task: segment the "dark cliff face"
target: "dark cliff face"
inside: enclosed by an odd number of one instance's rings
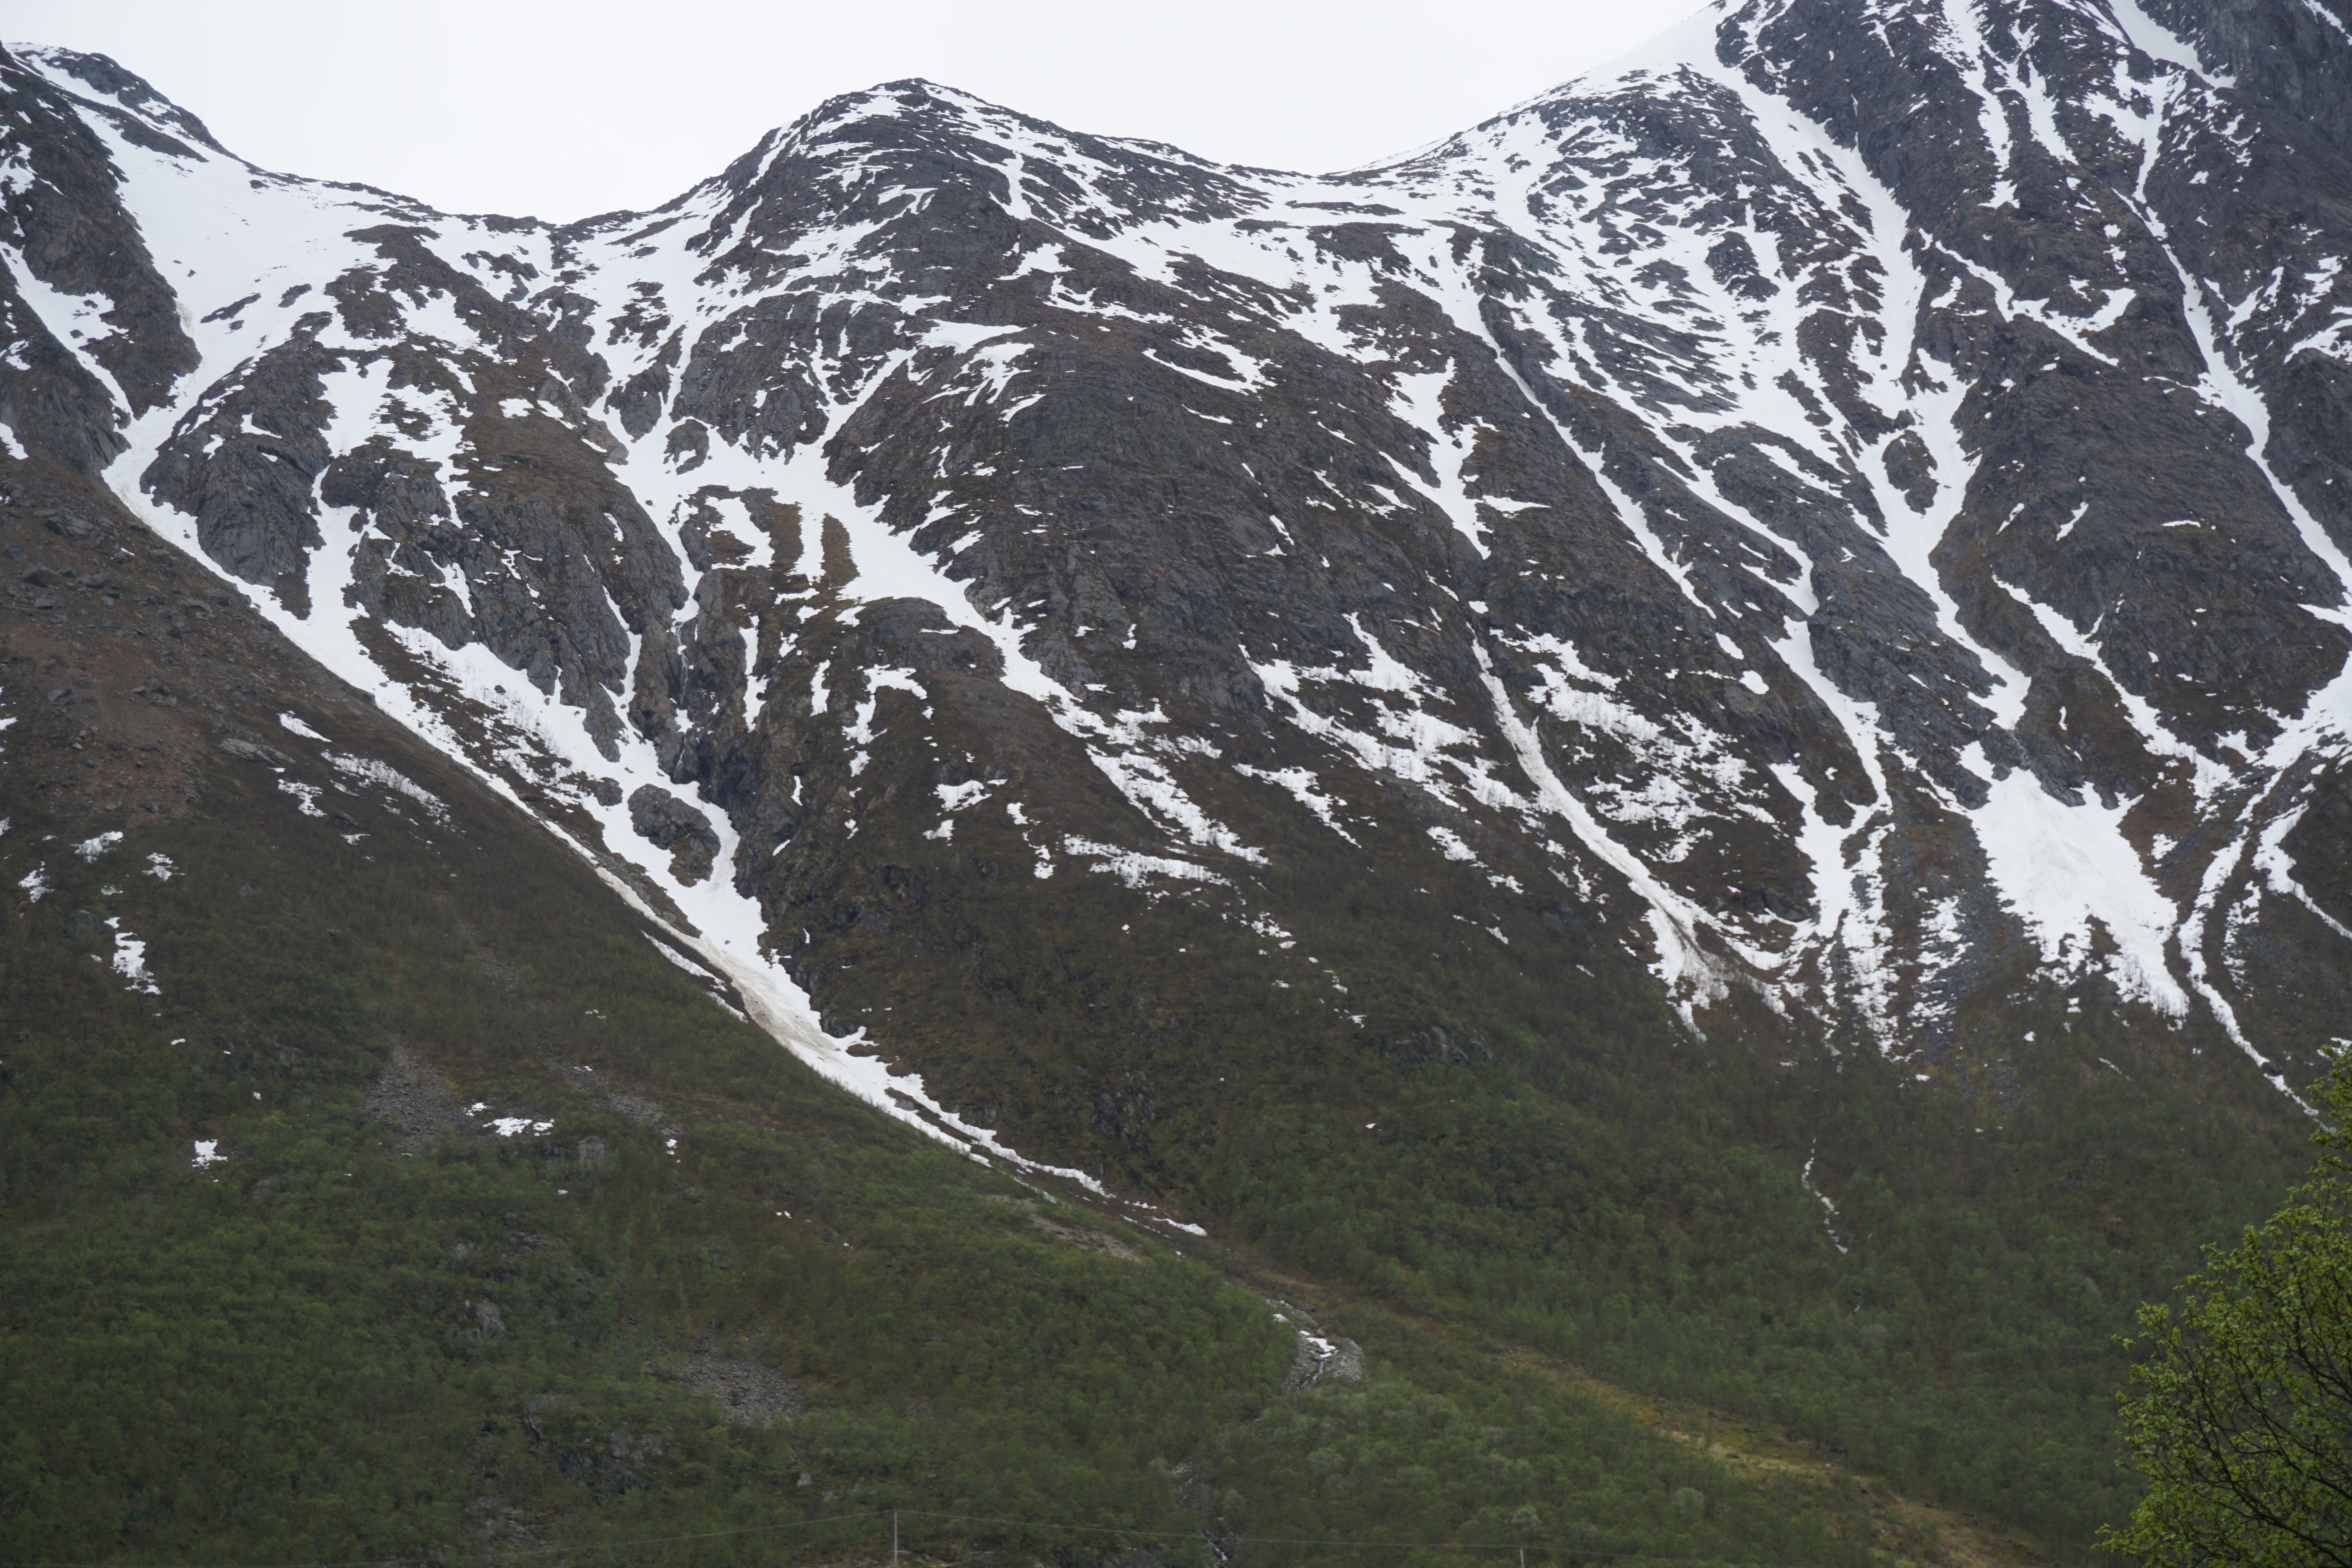
[[[2156,1037],[2313,1068],[2344,986],[2341,824],[2324,811],[2345,744],[2352,448],[2352,37],[2328,4],[1790,4],[1719,6],[1647,50],[1399,165],[1321,179],[1210,165],[1169,148],[1079,136],[920,81],[833,100],[664,209],[568,226],[437,215],[385,194],[258,173],[110,61],[35,49],[5,62],[8,330],[0,411],[18,451],[104,476],[163,531],[251,585],[294,639],[556,825],[770,995],[773,1026],[844,1081],[883,1081],[837,1041],[864,1027],[908,1105],[952,1110],[1031,1155],[1151,1185],[1171,1110],[1228,1092],[1221,1007],[1275,992],[1305,1052],[1438,1038],[1491,973],[1568,1014],[1631,983],[1704,1032],[1864,1045],[1984,1093],[2005,1093],[2014,1002],[2096,993]]]

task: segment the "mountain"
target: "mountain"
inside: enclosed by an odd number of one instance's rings
[[[1211,164],[1169,146],[1081,135],[919,80],[831,100],[662,209],[572,222],[439,214],[393,194],[259,171],[111,60],[26,46],[3,65],[9,526],[99,551],[173,552],[449,768],[577,848],[612,892],[819,1076],[985,1162],[1091,1196],[1128,1222],[1761,1421],[2071,1553],[2126,1492],[2105,1466],[2111,1333],[2288,1173],[2352,980],[2347,587],[2352,570],[2352,17],[2336,0],[1759,0],[1716,5],[1636,54],[1397,163],[1320,177]],[[18,742],[0,767],[52,816],[137,805]],[[288,801],[389,799],[374,775],[270,733]],[[124,821],[163,834],[210,810],[195,789]],[[32,580],[11,589],[22,616],[68,613]],[[12,678],[0,700],[32,716],[55,696]]]

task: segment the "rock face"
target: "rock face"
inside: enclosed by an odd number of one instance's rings
[[[690,885],[709,876],[713,858],[721,846],[708,816],[657,785],[640,785],[628,798],[631,824],[638,835],[660,848],[672,849],[674,872],[681,882]]]
[[[1394,974],[1470,953],[1574,996],[1591,959],[1622,957],[1695,1029],[1820,1034],[1997,1083],[2005,998],[2095,994],[2154,1030],[2311,1071],[2345,997],[2344,772],[2352,644],[2352,23],[2340,2],[1753,0],[1719,5],[1643,50],[1399,164],[1322,178],[1213,165],[1168,147],[1078,135],[920,80],[832,100],[661,210],[569,225],[437,215],[394,195],[257,172],[111,61],[34,48],[0,63],[7,153],[0,412],[15,453],[106,476],[165,532],[254,587],[290,636],[674,908],[836,1035],[866,1027],[925,1114],[1092,1167],[1146,1158],[1186,1057],[1213,1049],[1194,1012],[1109,975],[1197,957],[1202,920],[1231,934],[1216,983],[1311,994],[1317,1029],[1412,1062],[1474,1062],[1484,1046],[1395,994]],[[1010,1078],[972,1058],[961,1010],[1047,1005],[1069,1053]],[[1446,937],[1349,951],[1347,880],[1369,864]]]

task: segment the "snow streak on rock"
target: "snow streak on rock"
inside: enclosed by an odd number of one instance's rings
[[[2346,744],[2352,491],[2351,41],[2284,0],[2242,25],[2091,0],[1726,0],[1641,51],[1398,163],[1319,178],[1213,165],[1167,147],[1082,136],[922,81],[835,99],[663,209],[569,225],[437,215],[393,195],[256,172],[109,61],[29,48],[8,68],[9,349],[0,424],[107,479],[163,533],[217,562],[304,647],[580,843],[621,889],[683,931],[765,1023],[840,1082],[976,1150],[994,1142],[847,1045],[883,1020],[828,1016],[819,910],[907,868],[857,859],[896,817],[945,858],[1002,809],[1036,860],[1279,930],[1267,869],[1305,852],[1475,865],[1500,898],[1585,909],[1654,970],[1693,1026],[1736,990],[1848,1022],[1899,1053],[1943,1044],[1971,995],[2096,975],[2164,1020],[2207,1009],[2245,1048],[2243,931],[2274,902],[2342,928],[2299,883],[2289,839]],[[120,239],[105,262],[58,260],[59,203]],[[366,758],[327,758],[341,775],[436,804]]]

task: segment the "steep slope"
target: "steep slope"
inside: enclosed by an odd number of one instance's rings
[[[1330,1527],[1407,1541],[1498,1535],[1621,1552],[1863,1564],[1874,1533],[1909,1542],[1919,1530],[1837,1476],[1760,1480],[1651,1432],[1572,1385],[1525,1387],[1515,1370],[1340,1300],[1322,1321],[1226,1276],[1233,1258],[1184,1256],[1055,1190],[960,1157],[828,1088],[741,1018],[733,989],[685,958],[553,838],[290,647],[199,563],[149,538],[102,492],[38,461],[13,469],[0,510],[0,548],[21,587],[0,637],[0,1550],[21,1561],[380,1561],[490,1551],[700,1563],[873,1561],[894,1531],[928,1554],[1045,1554],[1062,1562],[1299,1562],[1294,1546],[1248,1539]],[[1381,1500],[1317,1495],[1326,1451],[1378,1454],[1408,1424],[1425,1483]]]
[[[1737,1402],[2071,1542],[2093,1523],[2107,1328],[2275,1178],[2345,1001],[2344,795],[2347,216],[2352,42],[2327,0],[2199,8],[1839,3],[1720,5],[1643,52],[1394,166],[1310,179],[1068,132],[924,82],[829,102],[662,210],[571,224],[437,215],[394,195],[255,171],[111,61],[26,48],[5,63],[10,351],[0,370],[12,457],[70,467],[239,581],[285,635],[582,849],[734,983],[762,1023],[823,1074],[944,1137],[1115,1192],[1133,1212],[1608,1363],[1634,1383]],[[1955,1422],[2044,1433],[2011,1469],[1911,1428],[1921,1399]],[[1835,1312],[1884,1307],[1907,1363],[1854,1352]]]
[[[1988,989],[2098,971],[2168,1020],[2266,1005],[2231,938],[2294,890],[2273,846],[2340,730],[2344,508],[2328,431],[2345,417],[2334,289],[2345,186],[2341,38],[2319,12],[2282,7],[2301,94],[2243,88],[2155,22],[2063,6],[1991,12],[1837,6],[1708,14],[1652,50],[1394,168],[1307,181],[1071,135],[920,83],[832,103],[664,211],[571,226],[437,216],[392,198],[254,174],[110,67],[48,55],[17,184],[28,407],[86,401],[58,453],[110,469],[352,677],[397,689],[469,756],[666,884],[723,867],[707,910],[750,963],[761,943],[846,1027],[883,1005],[833,978],[844,911],[888,895],[840,848],[898,785],[937,793],[927,879],[961,862],[950,819],[1029,863],[1222,889],[1235,919],[1285,920],[1256,876],[1270,847],[1330,858],[1370,832],[1393,856],[1475,860],[1505,902],[1569,897],[1695,1012],[1738,984],[1931,1055]]]

